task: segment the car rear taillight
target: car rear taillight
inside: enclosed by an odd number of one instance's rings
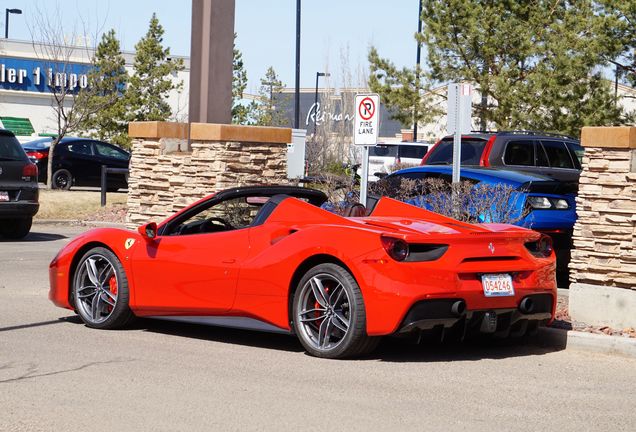
[[[388,255],[393,259],[397,261],[404,261],[408,257],[409,253],[409,249],[408,245],[404,240],[397,238],[385,236],[381,236],[381,241],[384,248]]]
[[[535,241],[525,243],[525,247],[529,250],[531,254],[537,257],[543,258],[547,258],[552,254],[553,250],[553,245],[551,237],[547,235],[542,235],[539,239]]]
[[[32,178],[37,178],[38,172],[37,166],[32,163],[26,164],[23,168],[22,174],[23,180],[29,180]]]
[[[29,151],[31,152],[26,152],[27,156],[34,159],[39,160],[45,158],[47,155],[41,152],[35,151]]]
[[[489,160],[489,156],[490,154],[496,138],[496,134],[490,137],[490,138],[487,142],[482,153],[482,155],[480,159],[480,166],[482,166],[486,167],[490,166]]]

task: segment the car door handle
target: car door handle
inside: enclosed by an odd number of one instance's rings
[[[236,259],[225,259],[227,260],[222,260],[222,263],[227,264],[232,264],[236,262]]]

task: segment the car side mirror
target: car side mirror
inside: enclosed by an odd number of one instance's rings
[[[157,236],[157,224],[154,222],[150,222],[148,223],[143,225],[138,228],[138,232],[140,233],[142,237],[148,241],[150,241],[154,240]]]

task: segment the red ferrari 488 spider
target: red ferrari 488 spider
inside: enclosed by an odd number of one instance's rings
[[[368,216],[344,217],[319,208],[327,199],[321,191],[280,185],[228,189],[194,203],[161,223],[147,223],[136,232],[119,229],[95,229],[82,234],[62,249],[50,264],[50,299],[58,306],[75,310],[88,327],[107,329],[123,327],[135,317],[242,317],[260,321],[295,334],[308,352],[318,357],[337,358],[356,356],[372,351],[382,335],[433,333],[444,337],[486,333],[502,336],[522,335],[553,319],[556,305],[555,262],[549,239],[536,232],[511,225],[467,224],[390,198],[382,198]]]

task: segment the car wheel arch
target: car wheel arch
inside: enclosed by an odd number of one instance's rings
[[[347,264],[337,257],[329,254],[318,254],[307,257],[303,260],[296,269],[293,274],[289,284],[287,296],[288,304],[288,322],[292,333],[296,333],[293,324],[293,299],[299,283],[304,275],[312,268],[320,264],[326,264],[328,263],[340,266],[345,270],[359,283],[358,279]]]

